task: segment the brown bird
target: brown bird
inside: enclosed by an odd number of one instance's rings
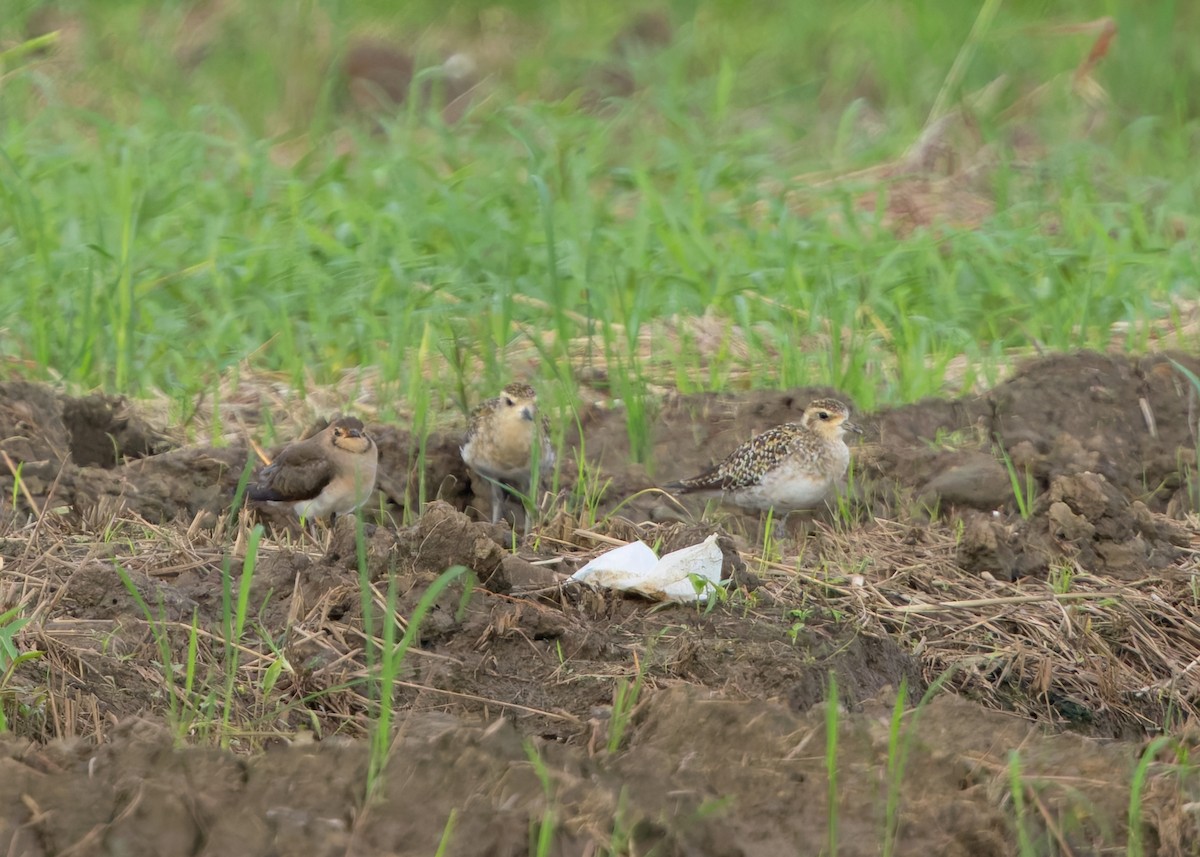
[[[548,423],[544,417],[538,421],[536,391],[527,383],[513,383],[504,388],[500,396],[481,402],[472,413],[467,435],[461,450],[463,461],[474,471],[490,482],[493,524],[499,521],[507,489],[529,496],[532,486],[532,473],[536,449],[539,475],[549,473],[554,466],[555,454],[550,441]],[[524,531],[529,532],[530,522],[527,514]]]
[[[309,520],[353,512],[365,503],[374,489],[378,462],[378,448],[358,418],[344,417],[332,422],[326,429],[307,439],[289,444],[260,475],[258,481],[249,487],[248,495],[251,500],[289,504],[299,518]]]
[[[702,474],[662,486],[677,493],[719,493],[731,504],[750,510],[776,509],[781,512],[813,508],[825,500],[848,469],[850,452],[842,437],[846,431],[861,433],[861,429],[849,422],[849,408],[841,402],[833,399],[820,399],[809,403],[798,423],[788,423],[771,428],[735,449],[724,461]]]

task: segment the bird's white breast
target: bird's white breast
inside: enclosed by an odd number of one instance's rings
[[[833,454],[818,463],[793,455],[765,474],[756,485],[731,492],[731,499],[742,507],[759,510],[775,509],[781,511],[810,509],[816,507],[832,493],[836,482],[844,476],[849,464],[849,449],[839,443],[835,449],[829,451]]]
[[[534,423],[526,421],[503,427],[500,431],[474,437],[463,446],[460,451],[464,462],[472,469],[488,478],[509,484],[525,481],[530,478],[532,448],[534,439]],[[544,475],[554,467],[555,455],[547,438],[540,438],[541,449],[540,472]]]
[[[326,517],[332,514],[344,515],[356,511],[368,500],[374,489],[376,479],[377,461],[375,456],[362,455],[350,474],[339,476],[329,482],[315,498],[294,502],[293,507],[297,516],[307,520]]]

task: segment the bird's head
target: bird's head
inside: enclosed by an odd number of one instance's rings
[[[329,427],[330,438],[333,446],[338,449],[354,454],[365,454],[373,447],[373,441],[365,431],[365,427],[359,419],[352,417],[345,417],[335,420]]]
[[[527,383],[515,382],[505,387],[501,394],[499,404],[499,410],[502,416],[507,419],[517,419],[527,421],[534,421],[537,413],[537,394],[533,387]]]
[[[816,434],[831,440],[840,440],[846,431],[862,434],[862,429],[849,421],[849,408],[843,403],[834,399],[818,399],[808,405],[803,413],[802,423]]]

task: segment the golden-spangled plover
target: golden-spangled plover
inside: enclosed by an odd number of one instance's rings
[[[356,511],[367,501],[375,487],[378,459],[378,449],[373,439],[366,433],[362,421],[352,417],[344,417],[335,420],[325,429],[312,437],[289,444],[259,476],[258,481],[247,488],[250,500],[275,502],[290,505],[299,518],[310,520]]]
[[[725,501],[747,510],[786,512],[814,508],[829,496],[848,468],[851,453],[844,441],[844,432],[861,433],[861,429],[848,421],[850,412],[846,405],[834,399],[818,399],[808,405],[798,423],[789,423],[773,427],[740,446],[717,466],[697,476],[666,485],[665,489],[679,493],[719,493]]]
[[[548,421],[543,417],[539,420],[537,394],[530,384],[516,382],[505,387],[500,396],[481,402],[472,413],[468,431],[460,453],[466,465],[491,483],[491,523],[500,521],[506,488],[530,497],[533,465],[537,460],[539,478],[553,470],[555,454],[550,441]],[[530,522],[527,514],[524,532],[529,533]]]

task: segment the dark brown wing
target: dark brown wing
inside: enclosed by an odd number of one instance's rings
[[[257,482],[248,489],[249,499],[293,502],[314,498],[332,479],[334,474],[331,462],[321,450],[304,444],[300,444],[284,449],[272,464],[262,471]]]

